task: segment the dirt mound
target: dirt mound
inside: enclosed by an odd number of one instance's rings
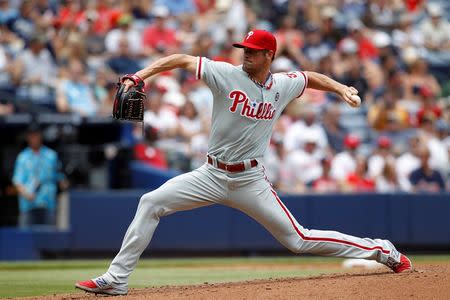
[[[450,299],[450,264],[432,265],[417,265],[415,272],[400,274],[395,274],[385,269],[368,273],[366,272],[326,275],[304,278],[296,278],[250,281],[246,282],[217,284],[207,284],[192,286],[166,287],[139,289],[131,289],[128,295],[119,297],[114,299],[140,299],[144,298],[165,300],[178,299],[262,299],[388,299]],[[92,295],[80,293],[46,297],[35,297],[31,299],[100,299]]]

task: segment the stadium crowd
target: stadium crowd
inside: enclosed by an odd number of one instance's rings
[[[361,109],[350,108],[330,94],[315,90],[306,90],[301,99],[291,102],[277,123],[264,161],[268,177],[279,190],[288,193],[325,192],[438,192],[450,189],[450,6],[446,1],[416,0],[314,0],[273,1],[215,0],[66,0],[62,1],[42,0],[0,0],[0,116],[26,112],[35,113],[53,112],[84,116],[109,117],[118,76],[133,73],[159,57],[175,53],[184,53],[239,64],[243,53],[231,46],[232,41],[240,41],[249,28],[260,28],[275,32],[278,48],[271,72],[282,72],[297,69],[321,72],[343,83],[357,88],[363,101]],[[177,71],[161,74],[147,87],[148,97],[143,132],[138,125],[132,133],[135,158],[161,169],[174,168],[187,172],[205,162],[212,102],[212,95],[206,85],[188,73]]]

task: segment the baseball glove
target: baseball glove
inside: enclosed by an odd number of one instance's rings
[[[144,106],[144,102],[146,99],[146,95],[144,92],[144,81],[139,76],[132,74],[129,74],[122,76],[117,84],[117,91],[115,96],[112,115],[114,119],[121,120],[127,120],[132,121],[139,122],[143,121]],[[127,79],[133,81],[134,85],[129,88],[126,92],[124,90],[125,86],[124,81]]]

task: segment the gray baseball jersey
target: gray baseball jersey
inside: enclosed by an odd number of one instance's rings
[[[268,180],[261,163],[253,167],[247,164],[244,171],[236,172],[229,172],[208,163],[195,170],[173,178],[157,189],[142,196],[135,216],[126,233],[120,250],[112,262],[107,272],[93,281],[98,282],[107,282],[122,292],[126,292],[129,276],[134,269],[141,254],[150,242],[161,217],[177,212],[214,204],[221,204],[240,210],[260,223],[281,243],[295,253],[310,253],[318,255],[372,259],[392,267],[400,261],[400,254],[390,242],[386,240],[355,237],[334,231],[310,230],[301,226],[280,199]],[[269,77],[264,88],[252,81],[241,68],[222,62],[214,62],[204,58],[198,58],[197,78],[202,78],[212,90],[214,98],[209,154],[225,162],[238,162],[261,158],[268,144],[274,123],[288,102],[302,94],[307,84],[307,76],[301,72],[295,72],[275,74]]]
[[[262,157],[268,146],[274,124],[287,104],[293,99],[301,96],[307,84],[307,76],[302,72],[279,73],[271,75],[266,82],[266,87],[262,87],[250,79],[246,72],[242,70],[242,66],[236,66],[223,62],[212,61],[206,58],[198,57],[197,78],[203,79],[213,93],[214,98],[212,122],[208,153],[215,156],[219,159],[228,162],[233,162]]]

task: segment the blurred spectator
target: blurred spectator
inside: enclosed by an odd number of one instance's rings
[[[117,82],[111,81],[106,81],[104,84],[104,93],[99,93],[99,99],[98,97],[96,101],[99,103],[99,109],[97,113],[99,116],[104,117],[109,117],[111,116],[112,108],[114,104],[114,101],[115,95],[117,91]]]
[[[313,192],[322,193],[336,193],[340,191],[340,187],[338,182],[333,178],[330,176],[331,164],[331,159],[329,158],[322,158],[321,161],[322,172],[322,176],[321,176],[312,183],[312,190]]]
[[[177,16],[185,14],[192,14],[196,13],[197,10],[193,0],[156,0],[154,3],[155,6],[165,5],[169,10],[171,15]]]
[[[428,119],[436,120],[440,118],[442,114],[442,111],[440,107],[436,102],[436,98],[431,89],[427,86],[420,86],[418,93],[421,99],[421,106],[416,115],[418,124],[420,125],[425,117],[430,118]]]
[[[15,72],[14,76],[20,80],[20,87],[17,91],[17,96],[21,104],[42,105],[54,110],[55,106],[54,87],[56,79],[57,67],[49,51],[45,47],[47,39],[44,35],[38,34],[40,35],[35,35],[30,39],[29,48],[23,51],[14,62],[14,73]],[[40,107],[40,109],[44,109],[44,107]]]
[[[95,14],[95,20],[94,27],[95,25],[95,30],[98,34],[102,34],[102,35],[106,33],[117,24],[117,20],[121,17],[121,9],[117,7],[114,8],[112,7],[114,2],[107,0],[97,0],[93,3],[95,3],[95,9],[88,12]],[[77,0],[70,0],[75,1]]]
[[[182,108],[178,117],[178,122],[177,135],[180,137],[181,143],[179,150],[183,151],[186,156],[188,156],[190,151],[190,147],[191,141],[193,137],[202,133],[203,131],[203,126],[202,121],[196,108],[192,101],[187,100]]]
[[[420,163],[420,167],[412,172],[409,177],[410,181],[412,185],[412,191],[417,192],[443,192],[445,189],[445,184],[442,176],[440,172],[430,167],[429,162],[430,155],[429,151],[426,147],[422,147],[419,152]]]
[[[283,166],[283,162],[286,158],[286,151],[283,144],[283,138],[281,134],[275,134],[275,132],[272,136],[271,142],[263,158],[265,168],[264,169],[265,174],[276,190],[280,187],[281,182],[281,174]]]
[[[366,19],[371,27],[384,30],[389,30],[393,28],[396,23],[397,17],[402,6],[399,5],[400,1],[377,0],[369,1],[368,6]]]
[[[339,105],[330,105],[326,106],[324,112],[322,116],[322,121],[327,138],[329,145],[331,149],[334,153],[342,152],[344,149],[344,139],[347,134],[347,129],[346,129],[340,125],[340,119],[341,115]]]
[[[336,23],[336,17],[338,16],[338,12],[335,7],[331,6],[326,6],[321,9],[322,29],[322,34],[325,41],[326,42],[334,47],[336,46],[339,41],[343,38],[343,32],[337,28]]]
[[[323,38],[321,34],[320,28],[317,24],[311,23],[307,23],[305,30],[305,41],[303,49],[303,52],[307,58],[307,59],[316,64],[318,64],[320,60],[330,54],[332,49],[331,45],[326,42]]]
[[[369,90],[369,83],[366,76],[365,71],[365,66],[360,62],[359,58],[355,55],[349,55],[344,58],[346,64],[346,68],[343,74],[339,77],[341,82],[346,85],[355,87],[359,92],[359,94],[362,99],[366,99],[366,95],[368,94]]]
[[[417,92],[419,91],[422,86],[426,86],[431,89],[431,92],[435,95],[440,95],[441,88],[437,80],[429,71],[427,62],[423,58],[418,58],[413,61],[409,67],[409,70],[407,74],[405,74],[403,82],[404,86],[404,100],[415,101],[420,101],[420,96]],[[412,102],[411,105],[415,105]]]
[[[0,0],[0,25],[4,25],[10,23],[17,18],[19,14],[17,10],[13,7],[10,5],[10,1],[8,0]]]
[[[274,34],[277,40],[277,46],[280,49],[284,48],[287,44],[291,45],[296,48],[299,49],[303,47],[303,39],[302,32],[296,28],[296,19],[291,16],[284,16],[281,21],[280,27]]]
[[[73,60],[69,62],[68,69],[68,79],[60,81],[57,90],[57,108],[60,113],[74,113],[83,116],[93,116],[96,114],[98,107],[93,93],[85,76],[85,68],[81,61],[77,60]]]
[[[420,28],[425,40],[425,46],[429,52],[427,58],[431,63],[438,64],[450,64],[450,24],[443,16],[443,10],[438,3],[428,3],[427,10],[430,18],[423,21]]]
[[[154,18],[153,24],[152,24],[145,29],[142,36],[142,42],[145,49],[148,54],[151,54],[155,52],[163,53],[179,45],[176,39],[176,35],[174,30],[170,28],[166,25],[166,21],[169,16],[169,11],[167,7],[163,6],[157,6],[152,9],[152,14]]]
[[[107,51],[114,55],[122,51],[121,47],[123,47],[122,43],[125,43],[128,47],[128,52],[134,56],[139,55],[142,51],[142,42],[141,33],[133,28],[133,17],[129,15],[125,15],[120,16],[117,22],[117,28],[113,29],[106,34],[105,41],[105,47]]]
[[[378,99],[377,103],[369,108],[368,114],[367,116],[369,125],[376,130],[381,131],[393,133],[400,132],[409,127],[409,115],[407,111],[398,103],[398,99],[396,99],[393,91],[387,90],[384,94],[382,98]]]
[[[384,168],[387,163],[391,163],[392,164],[395,160],[392,150],[392,142],[390,138],[386,136],[380,136],[377,140],[377,147],[374,153],[369,157],[368,162],[368,175],[372,178],[376,178],[382,174]]]
[[[354,171],[347,175],[343,183],[343,190],[349,192],[357,193],[374,192],[375,190],[375,183],[374,179],[368,176],[367,170],[368,172],[367,161],[364,157],[357,157],[356,162],[356,166]]]
[[[11,63],[13,55],[13,49],[15,41],[19,41],[14,34],[5,27],[7,26],[0,25],[0,115],[9,114],[13,112],[13,102],[15,98],[17,86],[20,80],[18,72],[17,65]]]
[[[16,18],[10,19],[7,24],[10,29],[26,42],[29,42],[33,36],[37,33],[36,23],[38,22],[39,15],[34,9],[33,5],[33,1],[29,0],[23,0],[19,7],[19,13]]]
[[[307,191],[314,181],[322,176],[322,171],[321,160],[323,156],[318,148],[319,138],[312,132],[303,132],[303,148],[293,150],[287,155],[284,166],[283,175],[280,184],[280,190],[291,193],[296,192],[303,192]],[[290,178],[286,178],[287,175]]]
[[[399,26],[393,30],[392,35],[393,45],[398,48],[403,49],[410,47],[418,47],[416,48],[422,47],[424,43],[424,39],[423,35],[421,31],[416,29],[413,25],[413,16],[406,13],[400,16]]]
[[[358,89],[360,97],[366,102],[371,102],[375,89],[379,88],[383,82],[382,77],[383,74],[379,66],[371,60],[365,59],[361,59],[358,54],[359,46],[355,40],[355,39],[347,37],[338,43],[339,57],[334,60],[334,71],[337,78],[345,84],[353,86]]]
[[[347,25],[347,29],[349,33],[349,37],[353,39],[357,43],[358,47],[358,53],[359,57],[363,60],[368,59],[373,59],[378,58],[379,53],[377,49],[369,37],[369,34],[367,33],[367,29],[364,25],[359,19],[351,20]]]
[[[149,95],[148,106],[144,114],[144,122],[145,126],[149,126],[155,128],[158,132],[159,137],[158,142],[165,138],[171,138],[175,136],[178,123],[178,119],[177,114],[163,103],[162,94],[154,92]]]
[[[446,175],[450,170],[450,159],[448,153],[447,148],[443,141],[439,139],[439,136],[437,130],[437,123],[435,118],[431,115],[427,115],[422,118],[421,128],[420,132],[422,136],[424,144],[428,147],[430,158],[429,163],[430,167],[439,171],[442,175]]]
[[[324,129],[320,123],[316,119],[316,112],[310,107],[303,107],[303,111],[301,113],[302,118],[291,125],[288,129],[284,138],[284,144],[287,151],[290,152],[296,149],[302,148],[305,143],[305,137],[313,135],[317,137],[317,150],[324,155],[326,151],[328,144],[327,137]]]
[[[69,0],[63,2],[59,9],[57,14],[54,18],[53,22],[55,27],[59,29],[60,28],[67,28],[75,26],[79,26],[85,22],[88,15],[85,11],[86,9],[85,4],[80,0]]]
[[[411,172],[416,169],[419,168],[420,164],[419,153],[421,145],[421,141],[418,136],[414,136],[409,139],[409,147],[407,147],[407,151],[401,155],[396,159],[395,165],[395,169],[397,176],[398,182],[401,190],[406,192],[411,191],[412,188],[409,179]]]
[[[356,162],[356,154],[357,150],[360,145],[361,141],[359,137],[353,134],[348,134],[344,139],[344,144],[345,150],[335,155],[331,163],[331,169],[330,173],[332,178],[333,178],[339,182],[345,181],[348,176],[355,171],[357,165]]]
[[[180,42],[181,44],[180,48],[183,53],[190,53],[192,50],[194,44],[197,39],[199,33],[198,32],[195,27],[195,16],[183,15],[180,18],[180,24],[179,28],[176,32],[176,40]]]
[[[128,41],[124,36],[118,42],[118,47],[117,52],[114,53],[111,58],[108,59],[106,63],[116,74],[133,74],[138,71],[141,67],[138,60],[131,54],[130,49],[130,45]]]
[[[158,132],[156,128],[147,125],[144,129],[144,141],[135,145],[134,149],[135,157],[136,159],[152,166],[156,168],[163,169],[168,169],[168,164],[166,160],[164,152],[158,148],[154,145],[158,138]]]
[[[375,179],[376,191],[380,193],[394,193],[400,191],[399,183],[395,169],[395,163],[390,160],[385,162],[384,166],[381,173],[377,176],[373,179]]]
[[[28,147],[23,150],[17,157],[14,170],[13,182],[17,189],[19,194],[19,227],[26,228],[32,225],[41,224],[55,225],[55,216],[57,185],[59,181],[63,179],[62,175],[58,173],[58,157],[56,152],[49,148],[42,145],[42,137],[41,130],[37,124],[33,123],[29,127],[27,131],[27,137]]]

